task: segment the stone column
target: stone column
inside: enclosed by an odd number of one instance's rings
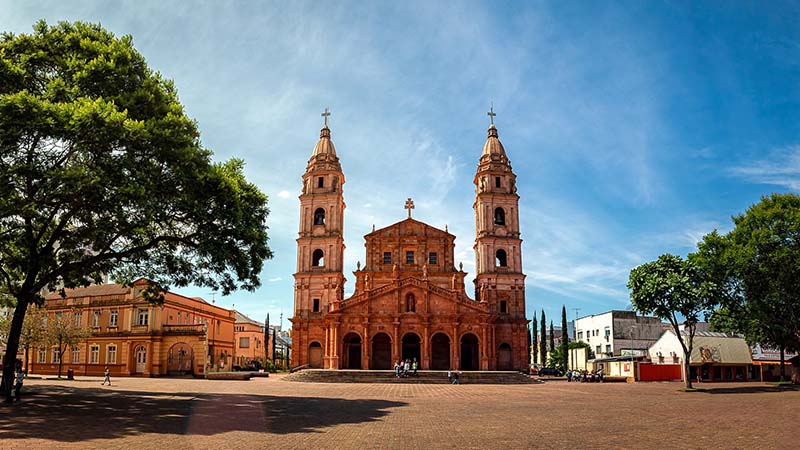
[[[487,328],[485,324],[481,328],[481,360],[480,364],[481,370],[489,370],[490,365],[489,363],[491,344],[487,338]]]
[[[362,350],[362,363],[361,365],[362,369],[370,369],[370,351],[369,353],[370,347],[370,341],[369,332],[369,327],[366,322],[363,329]]]
[[[430,339],[430,326],[428,322],[423,325],[423,337],[421,345],[421,359],[420,364],[422,370],[429,370],[431,361],[430,346],[431,346]]]
[[[392,359],[392,363],[396,362],[400,359],[402,355],[401,350],[401,341],[399,335],[399,322],[395,322],[393,327],[392,346],[393,352]]]
[[[452,334],[453,344],[451,347],[451,368],[457,370],[459,369],[460,365],[460,340],[458,334],[458,324],[454,324],[452,327]]]

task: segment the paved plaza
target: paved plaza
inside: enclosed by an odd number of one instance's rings
[[[84,378],[76,381],[32,380],[26,381],[27,396],[20,405],[0,405],[0,441],[3,449],[113,448],[118,449],[235,449],[268,448],[292,449],[349,448],[365,449],[592,448],[742,448],[797,448],[793,436],[800,417],[800,390],[760,384],[706,384],[704,392],[682,393],[678,383],[640,383],[568,384],[562,380],[530,385],[316,384],[283,381],[279,376],[248,381],[213,381],[189,379],[154,379],[116,378],[112,388],[100,387],[100,379]]]

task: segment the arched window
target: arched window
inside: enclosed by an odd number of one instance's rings
[[[317,267],[325,266],[324,265],[324,254],[322,250],[320,249],[315,249],[312,255],[312,266]]]
[[[498,249],[496,252],[496,266],[503,267],[507,267],[507,255],[505,250],[503,249]]]
[[[314,217],[314,225],[324,225],[325,223],[325,211],[323,208],[319,208],[315,210]]]
[[[495,209],[494,214],[494,224],[497,225],[505,225],[505,214],[504,210],[500,207],[499,207]]]
[[[415,312],[416,308],[416,302],[415,297],[413,294],[409,293],[406,297],[406,312]]]

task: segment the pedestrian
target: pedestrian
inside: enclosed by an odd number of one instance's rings
[[[101,385],[105,385],[105,383],[108,383],[108,386],[111,386],[110,375],[110,370],[108,366],[105,366],[104,375],[104,379]]]
[[[401,372],[401,366],[400,361],[397,361],[394,366],[395,373],[395,377],[400,378]]]
[[[406,359],[404,363],[403,370],[403,375],[404,377],[408,377],[409,372],[410,368],[410,360]]]
[[[448,378],[448,383],[451,384],[453,383],[453,375],[451,370],[448,370],[447,374]]]
[[[600,383],[604,382],[603,381],[603,370],[601,367],[598,371],[598,378]]]
[[[413,358],[412,365],[413,374],[415,377],[419,375],[417,375],[418,363],[416,359],[417,358]]]
[[[570,382],[572,381],[572,371],[570,370],[568,370],[566,374],[567,381]]]
[[[456,384],[456,385],[460,384],[459,379],[460,375],[460,371],[456,370],[453,374],[453,380],[452,384]]]
[[[24,373],[22,370],[22,365],[19,361],[15,366],[16,371],[16,375],[15,379],[16,383],[14,387],[14,395],[16,403],[21,401],[21,390],[23,385],[24,377]]]

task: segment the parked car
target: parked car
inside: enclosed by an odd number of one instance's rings
[[[543,367],[539,369],[538,374],[541,376],[560,376],[562,375],[560,371],[559,370],[554,368]]]

